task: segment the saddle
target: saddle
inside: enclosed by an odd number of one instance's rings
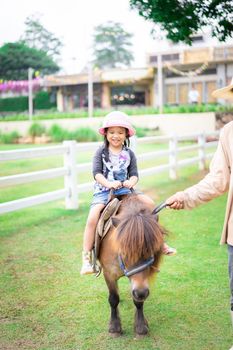
[[[101,242],[107,234],[111,226],[112,226],[111,217],[117,213],[119,209],[121,202],[118,198],[113,198],[106,206],[102,212],[97,225],[95,235],[95,240],[93,254],[93,263],[94,269],[97,273],[97,277],[101,272],[101,268],[98,263],[97,265],[97,260],[99,256]]]

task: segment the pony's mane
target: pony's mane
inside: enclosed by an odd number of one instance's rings
[[[165,231],[158,223],[155,215],[152,215],[150,210],[140,201],[136,195],[132,195],[122,201],[119,217],[119,224],[117,228],[117,239],[119,243],[119,247],[120,253],[126,265],[131,266],[139,262],[140,261],[156,255],[160,257],[162,253],[162,248]]]

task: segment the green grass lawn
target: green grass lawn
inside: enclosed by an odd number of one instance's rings
[[[176,257],[164,257],[159,274],[151,286],[151,293],[145,304],[145,313],[150,326],[150,334],[143,339],[135,340],[133,330],[134,307],[130,294],[129,283],[126,278],[122,278],[119,283],[121,300],[120,309],[124,333],[122,337],[115,339],[110,338],[107,331],[110,310],[107,302],[108,292],[102,275],[98,278],[91,276],[80,276],[82,236],[91,197],[91,193],[86,193],[79,196],[79,209],[75,211],[65,210],[63,201],[58,201],[43,205],[37,206],[0,216],[0,266],[1,270],[0,287],[0,349],[9,350],[33,349],[48,350],[88,350],[95,349],[108,350],[129,349],[148,350],[152,349],[163,350],[226,350],[232,345],[232,332],[228,308],[229,297],[226,247],[219,245],[220,234],[223,221],[226,196],[219,198],[192,211],[174,211],[166,209],[161,212],[160,221],[170,232],[167,241],[179,251]],[[166,173],[140,179],[140,188],[158,203],[176,191],[184,188],[198,181],[205,174],[198,172],[196,166],[181,169],[178,181],[171,181]],[[50,190],[51,184],[44,182],[38,185],[32,184],[18,186],[18,196],[26,196],[43,188],[44,191]],[[31,167],[44,166],[39,159],[36,164],[20,164],[20,172],[30,171]],[[15,197],[16,187],[4,190],[4,201]],[[5,174],[9,165],[5,164],[0,171]],[[60,159],[53,159],[53,165],[59,166]],[[83,155],[82,162],[87,161],[88,156]],[[13,161],[11,168],[14,174]]]

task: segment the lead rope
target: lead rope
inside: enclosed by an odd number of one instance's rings
[[[167,202],[163,202],[161,203],[156,207],[155,208],[152,212],[152,214],[156,215],[158,213],[163,209],[167,207],[168,206],[170,206],[170,204],[165,203]]]

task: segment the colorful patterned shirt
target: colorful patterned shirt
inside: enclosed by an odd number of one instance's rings
[[[123,182],[128,179],[132,176],[137,176],[138,178],[138,173],[136,157],[133,151],[127,147],[123,147],[119,154],[113,154],[104,146],[99,147],[96,152],[93,159],[93,173],[94,179],[97,174],[103,174],[108,181],[115,181],[117,180]],[[94,194],[105,191],[109,191],[109,189],[96,182],[94,186]]]

